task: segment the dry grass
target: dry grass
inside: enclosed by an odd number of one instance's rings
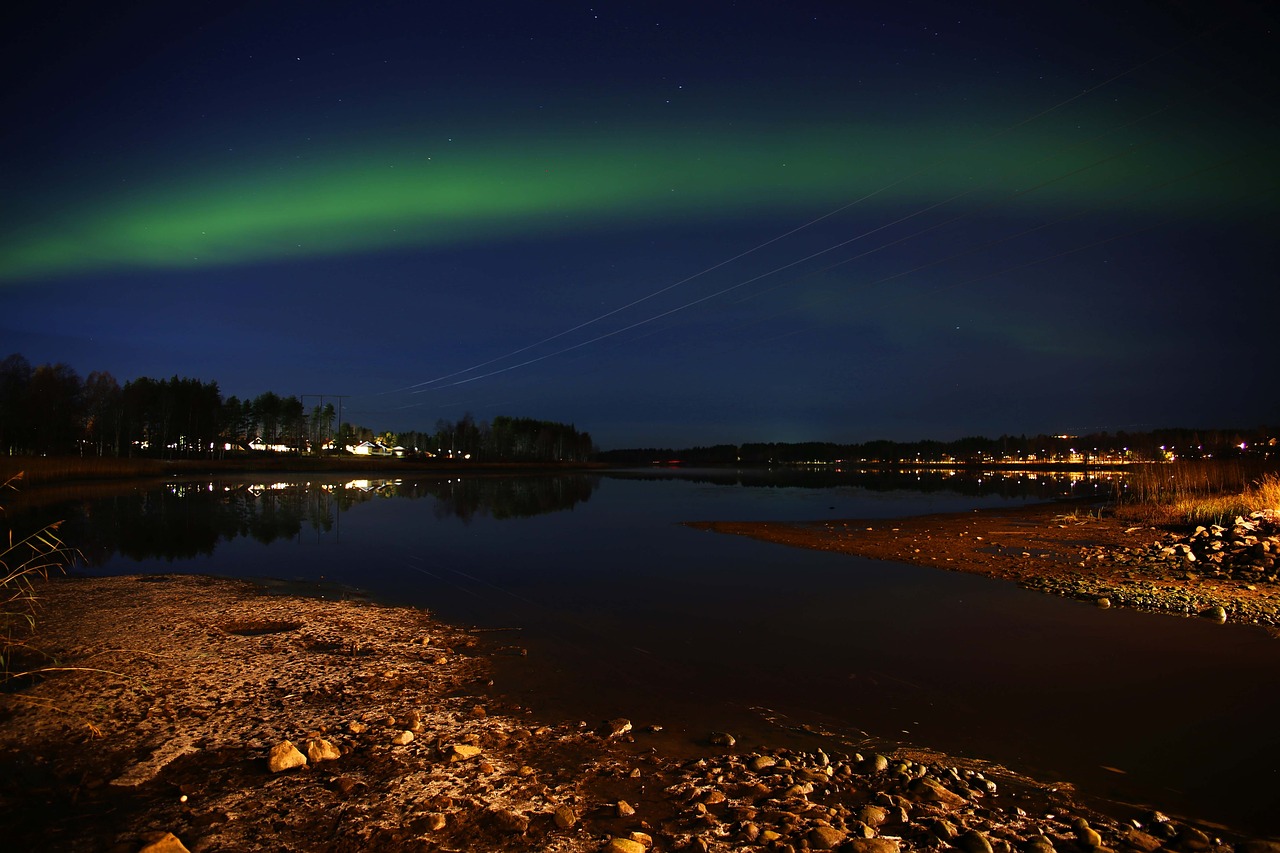
[[[15,656],[24,650],[35,628],[37,600],[35,581],[47,579],[51,570],[61,571],[74,562],[78,554],[57,537],[59,521],[15,541],[12,530],[7,532],[6,542],[0,552],[0,683],[12,675]],[[23,476],[20,472],[0,484],[0,490],[16,490],[15,481]]]
[[[1224,461],[1198,460],[1145,466],[1132,470],[1127,481],[1126,491],[1117,508],[1117,515],[1131,520],[1160,525],[1229,525],[1237,517],[1262,509],[1280,509],[1280,474],[1271,466],[1237,460]]]
[[[0,456],[0,479],[7,482],[21,475],[27,485],[59,481],[67,481],[128,478],[151,475],[160,476],[173,465],[160,460],[101,457],[86,457]]]

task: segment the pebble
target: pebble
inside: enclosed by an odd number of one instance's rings
[[[402,730],[392,737],[391,742],[395,745],[406,745],[413,741],[415,736],[413,732],[409,730]]]

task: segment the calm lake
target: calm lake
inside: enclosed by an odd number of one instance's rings
[[[487,643],[528,649],[528,657],[500,656],[493,691],[558,718],[594,722],[616,716],[663,726],[670,742],[694,742],[713,730],[731,730],[746,747],[812,738],[793,729],[803,723],[826,731],[828,749],[919,747],[990,761],[1042,780],[1070,782],[1088,796],[1138,803],[1256,833],[1280,833],[1280,642],[1253,628],[1089,606],[974,576],[780,546],[690,529],[679,522],[702,520],[802,520],[897,517],[1100,493],[1105,484],[1050,478],[978,479],[792,472],[715,472],[618,472],[532,477],[429,477],[400,481],[178,482],[152,486],[93,487],[54,503],[10,509],[15,526],[65,516],[64,538],[87,554],[89,574],[192,573],[328,584],[331,596],[354,590],[380,601],[425,607],[447,621],[483,627]]]

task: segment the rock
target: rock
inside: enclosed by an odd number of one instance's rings
[[[146,833],[142,838],[143,844],[138,849],[138,853],[189,853],[189,851],[177,837],[170,832]]]
[[[1207,850],[1215,845],[1205,833],[1194,827],[1182,824],[1178,829],[1175,841],[1176,846],[1185,851],[1200,851]]]
[[[993,848],[988,838],[982,833],[975,830],[969,830],[959,835],[953,842],[953,845],[965,853],[993,853]]]
[[[348,723],[348,731],[354,734],[361,734],[368,731],[369,727],[366,723],[353,720]]]
[[[645,849],[644,845],[628,838],[613,837],[604,848],[604,853],[645,853]]]
[[[1076,818],[1072,823],[1073,833],[1080,844],[1086,848],[1095,849],[1102,846],[1102,839],[1098,832],[1092,828],[1084,818]]]
[[[1043,835],[1034,835],[1027,840],[1023,847],[1024,853],[1054,853],[1054,847],[1051,839]]]
[[[646,848],[652,847],[654,842],[652,837],[648,833],[637,831],[633,831],[628,836],[629,840],[639,843]]]
[[[878,827],[886,822],[889,814],[887,809],[883,807],[874,805],[865,805],[854,813],[854,819],[862,822],[871,827]]]
[[[623,718],[616,718],[602,723],[598,729],[599,734],[604,737],[616,737],[631,732],[633,727],[630,720]]]
[[[732,735],[726,732],[712,732],[709,737],[709,741],[713,745],[731,748],[736,744],[736,738]]]
[[[307,758],[296,748],[292,742],[285,740],[270,749],[268,760],[268,765],[271,772],[275,773],[307,765]]]
[[[802,783],[792,785],[788,787],[782,792],[781,797],[785,799],[796,797],[804,797],[813,792],[814,788],[813,784],[807,781]]]
[[[870,772],[881,772],[887,770],[889,766],[888,758],[879,754],[873,754],[870,758],[865,761],[866,769]]]
[[[527,816],[513,811],[493,806],[488,812],[490,819],[494,825],[502,831],[514,834],[523,834],[529,829],[529,820]]]
[[[566,805],[561,805],[556,808],[553,815],[553,819],[555,824],[559,829],[566,830],[575,826],[578,820],[578,817],[574,809]]]
[[[365,783],[359,781],[349,776],[336,776],[330,783],[337,792],[344,797],[348,797],[353,793],[365,787]]]
[[[636,811],[634,807],[623,799],[617,802],[615,809],[616,813],[619,817],[629,817],[635,815]]]
[[[448,761],[451,763],[469,760],[479,756],[482,752],[481,748],[472,744],[460,743],[451,745],[448,749],[447,754]]]
[[[1106,597],[1100,597],[1096,599],[1096,606],[1102,609],[1108,609],[1113,605],[1110,599]]]
[[[965,798],[951,791],[936,781],[928,777],[922,777],[914,780],[908,785],[908,791],[912,798],[924,802],[931,802],[950,807],[958,807],[968,803]]]
[[[947,841],[954,839],[959,835],[959,830],[952,822],[942,818],[937,818],[927,824],[928,831],[937,838]]]
[[[444,828],[447,823],[447,818],[445,814],[436,812],[437,813],[429,813],[426,817],[426,822],[427,826],[430,831],[438,831]]]
[[[340,750],[325,738],[312,738],[307,741],[306,747],[308,760],[313,764],[325,761],[337,760],[342,754]]]
[[[1153,853],[1163,845],[1163,841],[1154,836],[1131,827],[1123,838],[1125,845],[1145,853]],[[1280,853],[1280,845],[1277,845],[1276,850],[1270,853]],[[1256,853],[1264,853],[1264,851],[1256,851]]]
[[[899,853],[900,849],[899,838],[878,837],[876,838],[854,838],[846,841],[843,849],[852,853]]]
[[[772,755],[761,755],[753,756],[748,763],[748,768],[754,772],[759,772],[776,765],[777,761]]]
[[[403,746],[408,744],[413,741],[415,736],[413,732],[409,730],[403,730],[394,735],[391,741],[395,745]]]
[[[845,841],[846,833],[829,826],[820,825],[811,830],[807,836],[810,848],[816,850],[833,850]]]
[[[1225,622],[1227,618],[1227,614],[1224,608],[1220,606],[1214,606],[1201,611],[1199,615],[1205,618],[1220,622]]]

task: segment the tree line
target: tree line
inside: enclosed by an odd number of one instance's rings
[[[971,436],[948,442],[931,440],[904,442],[882,440],[848,444],[829,442],[723,444],[682,448],[638,448],[611,450],[599,454],[599,460],[616,464],[642,464],[667,463],[719,465],[729,464],[754,465],[819,463],[826,464],[986,464],[1132,462],[1214,458],[1250,458],[1274,461],[1280,458],[1280,440],[1273,429],[1265,426],[1251,429],[1160,429],[1144,432],[1103,432],[1080,435],[1003,435],[997,438]]]
[[[169,379],[139,378],[120,384],[110,373],[96,370],[83,379],[66,363],[32,366],[24,356],[15,353],[0,361],[0,454],[204,457],[259,450],[320,453],[337,452],[365,440],[407,455],[518,461],[586,461],[595,451],[590,435],[570,425],[527,418],[497,417],[492,423],[478,422],[469,414],[455,422],[438,420],[435,432],[409,431],[395,434],[345,422],[337,424],[333,404],[306,406],[301,398],[268,391],[253,398],[223,397],[217,382],[175,376]]]

